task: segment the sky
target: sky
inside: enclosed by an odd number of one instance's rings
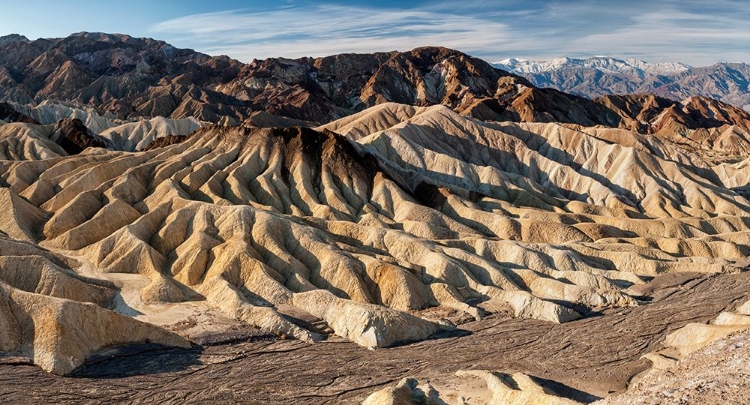
[[[8,2],[0,19],[0,35],[18,33],[33,39],[65,36],[80,31],[119,33],[161,39],[181,48],[190,48],[212,55],[227,55],[245,62],[270,57],[296,57],[398,50],[405,51],[421,46],[443,46],[456,49],[491,62],[513,57],[532,60],[546,60],[563,56],[574,57],[607,56],[642,59],[651,62],[681,62],[696,66],[704,66],[719,62],[750,62],[750,0],[638,0],[622,1],[600,0],[507,0],[421,1],[260,0],[254,1],[224,0],[134,0],[113,2],[84,0],[51,1],[31,0]]]

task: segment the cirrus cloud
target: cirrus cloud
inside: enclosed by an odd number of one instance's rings
[[[677,61],[698,65],[722,61],[750,61],[750,27],[746,22],[750,16],[750,3],[727,0],[715,0],[709,10],[698,0],[652,2],[640,0],[626,3],[579,0],[561,2],[537,0],[496,2],[473,0],[461,3],[461,8],[450,2],[434,3],[412,8],[338,5],[334,3],[296,6],[289,4],[276,9],[259,12],[236,10],[189,15],[157,23],[149,31],[179,46],[191,47],[210,54],[225,54],[247,62],[255,58],[321,56],[340,53],[406,50],[421,46],[436,45],[457,49],[492,61],[514,56],[529,59],[547,59],[561,56],[584,57],[599,55],[640,58],[654,62]]]
[[[279,56],[291,57],[318,56],[350,52],[368,52],[411,49],[418,46],[435,45],[464,49],[468,43],[476,49],[490,49],[498,43],[498,38],[509,38],[514,34],[506,24],[472,16],[446,14],[424,9],[405,10],[324,5],[310,7],[288,8],[255,13],[238,10],[185,16],[157,24],[151,28],[156,33],[181,36],[187,42],[205,52],[227,54],[242,60]]]

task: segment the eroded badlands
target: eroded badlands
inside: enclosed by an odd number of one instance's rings
[[[548,395],[556,401],[593,400],[591,396],[563,399],[533,378],[549,378],[598,398],[622,389],[630,378],[648,368],[640,355],[670,357],[669,347],[686,355],[714,341],[701,333],[666,334],[692,321],[706,322],[720,316],[715,325],[745,325],[745,311],[729,313],[744,298],[746,260],[750,247],[750,202],[747,198],[748,160],[723,143],[687,143],[618,129],[551,123],[486,122],[462,116],[444,106],[416,107],[387,102],[318,128],[223,127],[194,121],[151,121],[146,126],[119,122],[95,134],[104,147],[90,147],[73,155],[56,140],[73,135],[59,125],[20,123],[0,124],[0,231],[0,349],[5,363],[32,363],[53,374],[69,374],[106,348],[144,343],[194,350],[216,336],[246,329],[292,341],[272,344],[293,349],[345,344],[350,354],[422,341],[383,351],[386,355],[453,342],[471,342],[490,330],[506,339],[507,328],[529,328],[527,336],[545,340],[533,329],[554,332],[566,324],[584,331],[588,325],[661,305],[668,323],[641,340],[635,332],[616,342],[621,347],[636,346],[612,384],[575,383],[558,370],[544,376],[539,367],[482,368],[482,372],[449,366],[441,378],[478,379],[487,401],[538,401]],[[739,286],[698,295],[714,302],[693,316],[694,307],[669,306],[668,286],[658,280],[683,277],[717,285],[735,279]],[[404,369],[367,387],[353,382],[359,399],[382,388],[370,403],[401,395],[428,395],[430,390],[402,377],[426,377],[425,369]],[[604,354],[591,361],[590,367],[607,367]],[[554,355],[548,344],[534,355]],[[598,342],[587,349],[611,353]],[[668,315],[669,309],[687,314]]]

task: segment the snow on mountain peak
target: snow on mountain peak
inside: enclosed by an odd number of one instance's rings
[[[646,75],[671,75],[680,73],[690,69],[689,65],[677,62],[661,63],[651,63],[637,59],[629,59],[623,60],[605,56],[597,56],[584,59],[577,59],[566,57],[555,58],[548,61],[529,61],[521,59],[510,58],[492,64],[496,67],[507,70],[516,74],[542,73],[569,67],[580,67],[591,68],[610,73],[620,73],[642,77]]]

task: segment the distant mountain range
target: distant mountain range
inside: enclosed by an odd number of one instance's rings
[[[658,95],[603,96],[593,100],[576,94],[597,95],[589,82],[608,83],[610,90],[599,93],[643,93],[651,91],[631,84],[637,80],[650,83],[656,94],[683,81],[657,86],[670,78],[683,77],[686,82],[697,70],[684,65],[601,59],[582,61],[568,59],[539,64],[508,60],[509,68],[534,78],[546,75],[563,80],[571,70],[569,93],[534,85],[530,80],[455,50],[439,47],[425,47],[406,52],[385,52],[369,54],[343,54],[317,58],[253,60],[249,65],[225,56],[210,56],[187,49],[178,49],[162,41],[119,34],[79,33],[65,38],[29,40],[21,35],[0,36],[0,103],[0,120],[51,123],[73,116],[108,142],[129,150],[144,148],[151,139],[183,132],[165,128],[194,128],[197,122],[170,122],[157,136],[145,127],[116,130],[117,136],[105,133],[125,124],[122,120],[159,117],[194,120],[229,126],[243,125],[259,127],[312,126],[324,124],[388,102],[417,106],[443,105],[464,116],[487,121],[546,122],[618,128],[649,134],[696,147],[731,153],[744,153],[750,149],[750,115],[746,111],[683,89],[683,93],[668,93],[672,100],[681,94],[680,103]],[[80,149],[89,146],[80,135],[87,132],[75,130],[69,137]],[[738,84],[744,76],[738,73],[730,77]],[[93,118],[91,111],[108,119]],[[77,123],[60,128],[77,129]]]
[[[624,60],[607,57],[595,57],[584,59],[560,58],[547,61],[531,61],[515,59],[507,59],[493,64],[494,66],[525,77],[538,87],[550,87],[567,92],[591,98],[614,94],[652,94],[675,100],[681,100],[690,96],[706,96],[750,110],[750,65],[743,63],[719,63],[704,67],[693,67],[680,63],[650,63],[635,59]]]

